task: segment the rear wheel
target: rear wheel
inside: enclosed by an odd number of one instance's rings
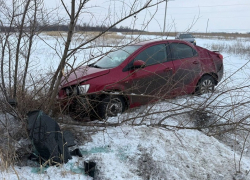
[[[121,96],[105,96],[97,106],[97,110],[99,118],[102,119],[107,119],[108,117],[112,117],[116,116],[121,113],[125,111],[125,101],[123,97]]]
[[[196,90],[196,94],[201,94],[210,93],[214,92],[215,82],[214,78],[211,76],[207,75],[203,77],[202,77],[197,86]]]

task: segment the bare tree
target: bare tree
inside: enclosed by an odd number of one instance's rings
[[[24,10],[21,16],[22,16],[21,18],[21,22],[22,23],[18,24],[19,29],[19,33],[17,42],[16,51],[15,61],[14,76],[13,93],[13,97],[16,98],[17,92],[17,84],[18,68],[19,58],[20,50],[21,40],[23,39],[22,37],[24,29],[25,20],[31,0],[29,0],[25,2],[27,3],[25,4],[24,5]]]
[[[27,94],[28,93],[30,97],[34,97],[37,92],[33,92],[32,96],[30,93],[32,90],[31,88],[27,88],[27,81],[30,87],[34,80],[29,70],[30,65],[34,61],[31,61],[31,55],[34,50],[34,39],[41,31],[40,26],[46,17],[44,10],[43,0],[30,0],[28,1],[24,1],[2,2],[0,7],[1,19],[1,26],[2,30],[1,37],[1,43],[2,47],[1,52],[1,84],[3,92],[6,98],[13,98],[21,103],[24,102]],[[33,84],[33,90],[37,88],[37,85]],[[24,106],[20,106],[24,111],[26,102]],[[23,113],[24,114],[28,112],[27,108]]]

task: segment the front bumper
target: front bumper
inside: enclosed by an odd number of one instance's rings
[[[92,111],[95,106],[91,99],[87,96],[70,96],[59,100],[59,105],[60,103],[61,110],[63,113],[64,114],[68,114],[75,117],[76,116],[81,115],[81,117],[85,117],[89,116],[91,111]]]

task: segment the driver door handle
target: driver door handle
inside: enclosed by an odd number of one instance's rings
[[[174,70],[173,69],[169,67],[168,67],[163,70],[166,72]]]
[[[193,61],[193,64],[199,64],[199,62],[197,61]]]

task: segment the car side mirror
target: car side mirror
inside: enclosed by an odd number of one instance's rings
[[[134,69],[140,68],[144,68],[146,64],[144,61],[140,60],[137,60],[133,62],[133,65]]]

